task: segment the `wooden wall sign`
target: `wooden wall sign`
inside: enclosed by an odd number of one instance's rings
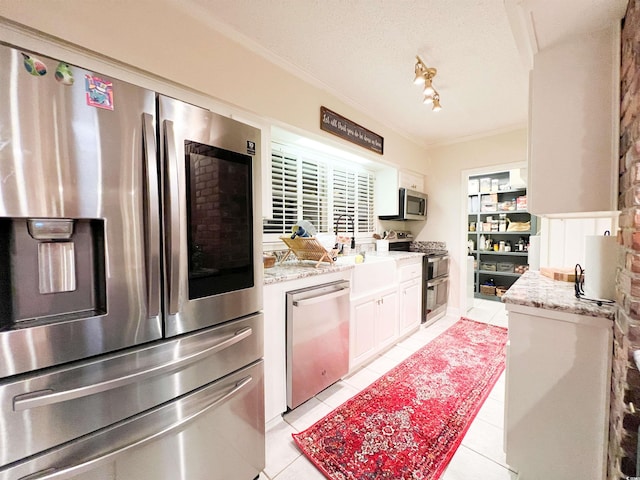
[[[381,136],[353,122],[330,110],[325,107],[321,106],[321,117],[320,128],[335,135],[353,143],[382,155],[384,140]]]

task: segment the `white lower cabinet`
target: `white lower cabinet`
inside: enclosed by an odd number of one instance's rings
[[[519,305],[507,304],[509,333],[507,357],[505,417],[505,448],[507,464],[519,472],[519,480],[600,480],[606,477],[606,453],[607,449],[613,320]]]
[[[407,335],[415,329],[419,327],[422,317],[422,280],[419,278],[403,282],[400,286],[399,299],[400,303],[399,328],[399,337]]]
[[[399,312],[399,336],[402,337],[407,335],[419,327],[422,320],[423,266],[423,257],[415,257],[399,262],[399,301],[400,305]]]
[[[356,368],[380,351],[390,345],[398,338],[398,297],[397,288],[394,289],[353,299],[351,303],[350,355],[350,370]]]

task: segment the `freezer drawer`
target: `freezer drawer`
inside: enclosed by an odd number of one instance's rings
[[[0,398],[1,408],[0,423],[5,431],[11,432],[11,442],[4,442],[0,452],[0,467],[108,426],[192,391],[263,357],[263,315],[257,314],[190,335],[117,354],[99,357],[95,360],[82,362],[14,379],[10,382],[0,383]]]
[[[99,478],[115,478],[125,480],[253,480],[264,467],[265,455],[264,438],[263,363],[259,360],[253,364],[170,402],[32,458],[0,469],[0,480],[18,480],[26,477],[30,480],[95,480]]]
[[[335,382],[348,373],[349,363],[349,294],[350,290],[348,281],[340,281],[288,292],[287,293],[287,406],[293,409],[319,392]]]

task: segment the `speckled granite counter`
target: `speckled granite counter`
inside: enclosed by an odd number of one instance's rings
[[[331,265],[323,262],[316,268],[316,261],[302,261],[295,260],[291,261],[286,261],[282,264],[270,268],[264,269],[264,285],[287,281],[346,270],[356,267],[352,264],[335,264]],[[412,252],[399,252],[392,251],[384,253],[367,252],[365,257],[372,256],[382,256],[392,258],[397,261],[415,257],[422,257],[424,253]]]
[[[605,305],[599,306],[594,302],[579,300],[575,297],[574,284],[569,282],[556,281],[542,275],[536,271],[529,271],[519,278],[507,291],[502,297],[503,303],[521,305],[582,315],[605,318],[615,320],[615,305]]]

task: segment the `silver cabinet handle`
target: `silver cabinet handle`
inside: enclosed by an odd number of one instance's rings
[[[160,312],[160,265],[159,248],[160,236],[159,225],[160,221],[159,214],[159,198],[157,156],[157,149],[153,116],[145,112],[142,117],[143,123],[143,134],[146,180],[146,219],[147,227],[145,237],[146,250],[147,254],[146,263],[148,302],[148,317],[158,316]]]
[[[176,145],[172,121],[165,120],[164,125],[165,147],[166,156],[167,180],[169,187],[169,195],[165,196],[165,201],[169,208],[169,212],[168,219],[165,223],[165,228],[169,229],[168,253],[169,281],[168,289],[169,293],[169,314],[173,315],[178,313],[179,307],[179,299],[180,257],[180,225],[179,196],[179,185],[178,166],[176,152]]]
[[[349,293],[349,288],[344,288],[338,291],[309,298],[301,300],[293,301],[293,305],[297,307],[300,306],[304,306],[318,303],[327,300],[345,295]]]
[[[253,334],[252,327],[246,327],[233,333],[223,340],[208,347],[175,360],[139,370],[126,375],[120,375],[114,378],[92,384],[60,391],[48,389],[18,395],[13,398],[13,408],[15,412],[62,402],[113,389],[149,378],[157,375],[170,373],[182,369],[211,355],[227,348],[239,342]]]
[[[211,401],[211,397],[221,392],[212,392],[207,395],[210,401],[209,404],[191,414],[186,416],[150,435],[114,449],[103,455],[84,459],[78,463],[60,468],[49,468],[20,478],[19,480],[61,480],[68,479],[92,468],[96,468],[100,465],[113,460],[118,456],[132,449],[145,445],[177,430],[182,428],[210,410],[220,404],[224,402],[244,388],[254,379],[250,376],[247,376],[237,382],[225,393],[220,397]]]

